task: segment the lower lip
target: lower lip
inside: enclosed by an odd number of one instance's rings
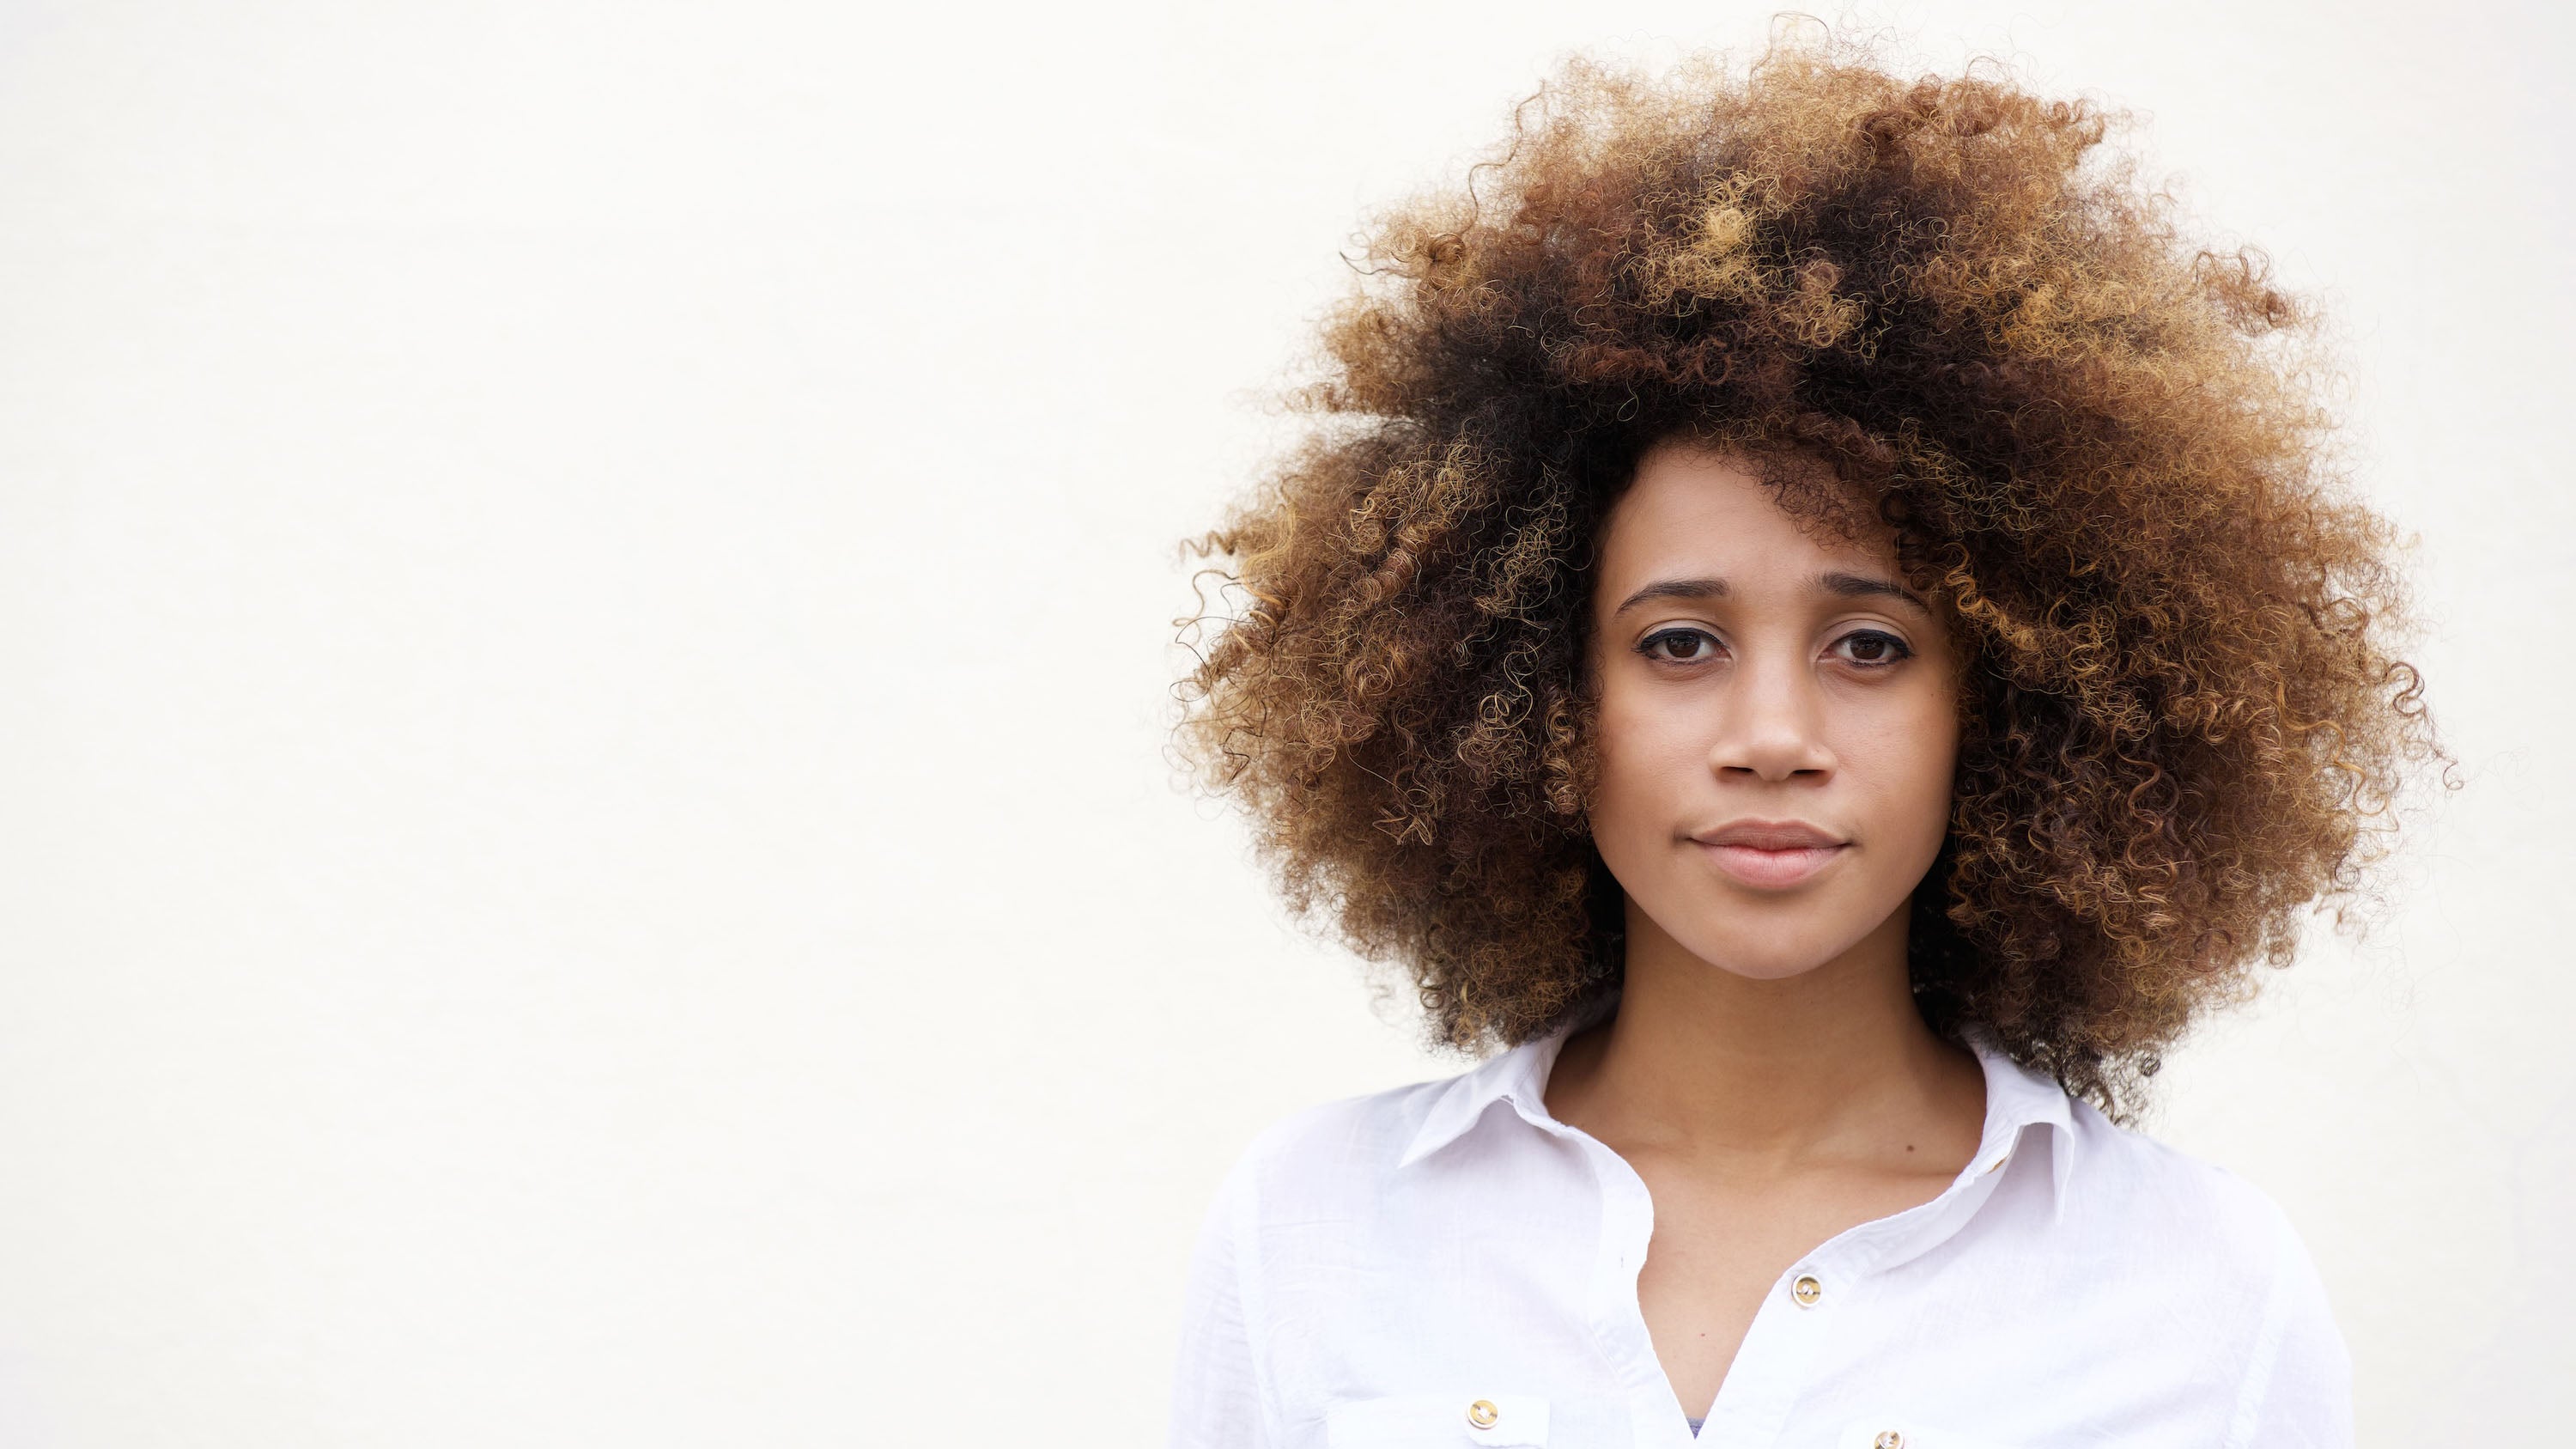
[[[1739,845],[1712,845],[1700,844],[1721,870],[1752,887],[1774,889],[1796,885],[1817,875],[1842,853],[1846,846],[1768,849]]]

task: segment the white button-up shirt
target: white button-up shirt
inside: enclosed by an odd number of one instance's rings
[[[1612,1449],[2059,1449],[2063,1446],[2349,1446],[2350,1364],[2308,1255],[2278,1208],[2243,1180],[2115,1126],[2050,1080],[1981,1045],[1987,1111],[1976,1156],[1935,1200],[1837,1234],[1786,1270],[1754,1318],[1713,1405],[1680,1405],[1654,1353],[1635,1289],[1653,1228],[1649,1192],[1624,1158],[1549,1113],[1541,1093],[1565,1032],[1510,1050],[1459,1076],[1330,1104],[1289,1118],[1257,1138],[1221,1187],[1194,1256],[1174,1398],[1173,1449],[1425,1449],[1429,1446]]]

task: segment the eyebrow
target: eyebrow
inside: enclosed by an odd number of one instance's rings
[[[1929,608],[1917,594],[1888,579],[1829,570],[1814,577],[1813,584],[1819,591],[1841,597],[1887,597],[1899,599],[1929,614]],[[1702,577],[1658,580],[1638,589],[1613,611],[1612,618],[1646,602],[1668,598],[1703,600],[1727,597],[1731,588],[1723,578]]]

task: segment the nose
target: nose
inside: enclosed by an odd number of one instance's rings
[[[1711,768],[1723,779],[1782,783],[1797,780],[1820,784],[1829,778],[1836,762],[1825,738],[1824,703],[1814,676],[1792,652],[1766,651],[1739,667],[1710,756]]]

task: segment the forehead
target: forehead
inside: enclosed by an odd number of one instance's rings
[[[1897,563],[1893,534],[1875,519],[1858,537],[1848,537],[1816,521],[1796,517],[1780,505],[1752,460],[1741,455],[1690,446],[1664,445],[1649,451],[1607,521],[1598,574],[1603,591],[1677,572],[1726,578],[1744,588],[1767,580],[1805,579],[1836,566],[1892,576]]]

